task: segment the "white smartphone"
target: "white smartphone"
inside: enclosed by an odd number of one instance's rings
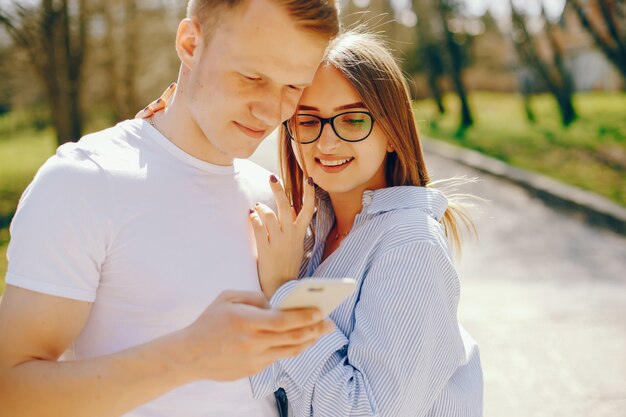
[[[282,301],[276,308],[283,310],[302,308],[318,308],[322,313],[326,317],[343,301],[356,289],[356,281],[351,278],[307,278],[299,280],[297,284]]]

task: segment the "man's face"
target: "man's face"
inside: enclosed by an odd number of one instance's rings
[[[206,43],[199,41],[195,65],[190,71],[186,89],[187,105],[194,120],[209,143],[209,150],[215,163],[230,164],[233,158],[245,158],[251,155],[263,139],[281,123],[292,115],[304,88],[311,83],[328,42],[321,36],[300,30],[284,10],[269,0],[255,0],[230,14],[226,13],[221,24]]]

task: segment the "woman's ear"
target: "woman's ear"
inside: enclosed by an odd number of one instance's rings
[[[388,142],[386,150],[388,153],[392,153],[396,151],[395,150],[392,143],[390,142]]]

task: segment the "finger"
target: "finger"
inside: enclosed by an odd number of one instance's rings
[[[176,87],[176,83],[172,83],[162,94],[159,98],[153,102],[150,106],[155,113],[162,110],[166,108],[169,100],[173,93]]]
[[[176,82],[172,82],[169,87],[164,91],[160,97],[162,99],[167,102],[168,102],[170,98],[173,94],[177,87],[177,86]]]
[[[257,342],[266,349],[270,349],[274,347],[287,346],[296,346],[316,340],[327,333],[327,326],[325,322],[319,322],[319,323],[309,326],[284,332],[264,332],[257,334],[256,338]]]
[[[266,354],[269,360],[268,365],[281,359],[286,358],[297,356],[315,344],[317,340],[313,340],[302,344],[294,346],[286,346],[274,347],[268,350]]]
[[[136,114],[135,117],[136,118],[141,118],[143,119],[151,117],[154,113],[154,112],[150,106],[149,104],[148,106],[147,106]]]
[[[292,220],[295,224],[295,222],[297,218],[297,214],[294,207],[292,205],[291,208],[291,212]]]
[[[314,213],[315,207],[315,189],[313,180],[310,176],[305,182],[304,188],[303,203],[301,210],[295,222],[296,226],[301,233],[305,232],[311,221]]]
[[[164,91],[158,99],[152,102],[142,110],[135,115],[135,118],[147,118],[151,117],[155,113],[165,108],[169,99],[172,95],[177,87],[176,83],[171,83],[169,87]]]
[[[309,308],[305,309],[298,309],[283,311],[270,309],[261,311],[253,317],[251,319],[259,330],[264,330],[270,332],[284,332],[307,327],[323,321],[323,317],[320,311],[315,308]]]
[[[156,113],[162,110],[167,106],[167,101],[162,98],[159,98],[152,103],[148,106],[154,111],[152,112]]]
[[[163,100],[159,98],[159,99],[153,101],[140,112],[141,114],[138,113],[137,117],[141,118],[146,119],[153,116],[156,112],[163,109],[164,107]]]
[[[237,291],[229,290],[221,293],[218,298],[219,300],[238,304],[245,304],[253,306],[260,308],[265,309],[269,308],[269,303],[267,298],[261,293],[249,291]]]
[[[257,250],[260,251],[266,247],[269,243],[267,230],[260,216],[255,210],[251,209],[249,215],[250,222],[251,222],[257,246]]]
[[[293,222],[293,219],[291,215],[291,206],[284,189],[282,185],[278,179],[275,175],[270,175],[270,186],[274,196],[277,205],[278,213],[278,218],[281,225],[284,225],[288,222]]]
[[[281,231],[281,226],[275,212],[269,207],[261,203],[257,203],[254,208],[258,215],[260,216],[269,236],[268,240],[271,245],[272,236],[276,237]]]

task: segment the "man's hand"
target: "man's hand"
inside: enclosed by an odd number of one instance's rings
[[[188,355],[189,363],[197,379],[226,380],[233,380],[256,374],[264,369],[276,360],[297,355],[313,344],[320,336],[331,331],[334,327],[331,322],[323,320],[321,313],[316,309],[305,309],[288,311],[268,310],[267,299],[260,293],[227,291],[221,294],[203,313],[193,324],[184,330],[184,344],[181,351]]]
[[[59,357],[77,337],[90,315],[92,304],[38,293],[7,285],[0,307],[0,416],[112,417],[122,415],[176,388],[201,379],[220,380],[235,380],[258,373],[275,360],[300,353],[333,326],[322,321],[317,310],[302,310],[283,312],[267,309],[267,300],[262,294],[243,292],[224,292],[188,327],[137,346],[105,356],[58,362]]]

